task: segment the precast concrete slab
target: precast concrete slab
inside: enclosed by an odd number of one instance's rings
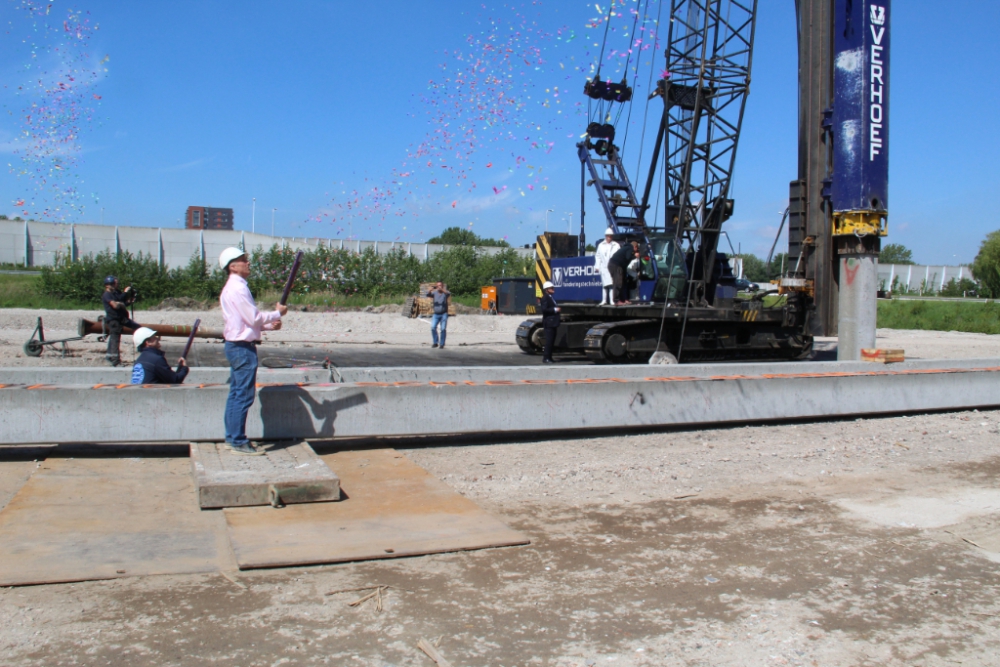
[[[336,501],[340,499],[340,479],[306,442],[281,443],[268,446],[264,456],[248,456],[235,453],[224,444],[210,442],[206,443],[190,443],[191,468],[201,508],[217,508]]]
[[[393,449],[337,452],[323,457],[332,467],[342,472],[344,491],[349,498],[340,503],[316,503],[290,506],[279,510],[257,507],[224,510],[233,549],[240,569],[328,563],[404,557],[436,553],[528,544],[530,540],[526,535],[512,529]]]
[[[65,458],[49,456],[0,513],[0,586],[39,584],[104,579],[126,576],[224,571],[236,569],[220,513],[199,511],[188,472],[188,461],[178,458]]]
[[[645,376],[630,375],[637,369],[619,367],[620,376],[573,378],[446,380],[262,385],[249,416],[246,433],[253,439],[318,439],[447,434],[560,433],[596,429],[760,422],[774,420],[904,413],[1000,406],[1000,365],[996,360],[948,361],[899,367],[868,364],[787,364],[777,372],[753,372],[745,367],[733,374],[716,365],[715,374],[685,373],[691,367],[645,367]],[[226,385],[106,386],[0,385],[0,443],[139,442],[213,441],[223,439],[222,417],[228,391]]]

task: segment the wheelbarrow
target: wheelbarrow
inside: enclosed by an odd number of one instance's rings
[[[41,317],[38,317],[35,329],[28,341],[24,344],[23,349],[24,353],[30,357],[40,357],[45,346],[61,344],[61,356],[66,357],[68,350],[66,343],[81,340],[85,337],[83,335],[69,338],[54,340],[46,340],[44,334],[43,322]]]

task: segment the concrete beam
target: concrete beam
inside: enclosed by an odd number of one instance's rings
[[[1000,406],[1000,365],[993,359],[978,367],[946,363],[937,368],[895,369],[865,364],[863,369],[848,370],[842,365],[811,371],[800,365],[785,365],[782,372],[697,375],[680,366],[671,375],[647,366],[643,377],[447,380],[262,386],[247,423],[251,438],[277,439],[402,436],[443,434],[560,433],[592,429],[756,422],[783,419],[885,414]],[[0,444],[203,441],[220,440],[223,433],[222,417],[228,389],[225,385],[183,385],[173,387],[139,386],[124,387],[12,386],[0,387]]]
[[[307,443],[288,443],[268,448],[264,456],[242,456],[231,453],[225,445],[217,443],[190,443],[191,465],[200,507],[215,508],[319,502],[340,500],[340,482],[337,476]]]
[[[21,384],[25,385],[46,384],[69,385],[106,385],[131,384],[132,366],[114,368],[110,367],[82,368],[84,367],[0,368],[0,384]],[[259,368],[258,373],[258,383],[308,383],[329,382],[331,378],[329,370],[320,368],[302,369],[271,369]],[[231,369],[227,367],[192,367],[184,384],[224,384],[228,382]]]
[[[873,370],[871,362],[781,362],[690,364],[651,367],[644,365],[599,365],[509,366],[458,367],[454,366],[424,367],[347,367],[332,371],[321,368],[258,369],[258,382],[262,384],[289,383],[438,381],[528,380],[606,378],[641,379],[651,375],[705,377],[724,375],[760,375],[764,374],[853,372]],[[96,385],[101,384],[128,384],[131,380],[131,368],[93,367],[48,367],[44,368],[0,368],[0,384]],[[1000,359],[910,360],[892,365],[891,370],[916,370],[946,368],[972,368],[1000,365]],[[229,367],[193,367],[184,384],[223,384],[229,382]]]

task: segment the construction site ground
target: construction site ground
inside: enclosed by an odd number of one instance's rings
[[[7,665],[434,665],[416,643],[427,639],[454,667],[479,665],[624,666],[643,665],[997,665],[1000,634],[1000,411],[963,412],[556,439],[547,438],[475,442],[422,440],[394,443],[402,454],[530,540],[527,546],[325,566],[188,575],[125,577],[104,581],[0,589],[0,664]],[[388,313],[291,314],[270,341],[300,344],[396,347],[430,346],[425,323]],[[879,346],[904,348],[910,358],[1000,357],[1000,336],[879,330]],[[72,343],[74,357],[26,359],[20,349],[34,325],[35,311],[7,311],[0,335],[0,365],[100,365],[103,347],[96,342]],[[458,316],[450,322],[449,344],[508,349],[519,317]],[[0,448],[0,507],[4,507],[37,467],[44,448]],[[177,323],[200,316],[208,327],[222,324],[218,311],[206,313],[155,312],[146,318]],[[54,336],[71,332],[82,313],[42,313]],[[177,447],[127,452],[151,460],[184,455]],[[380,612],[375,597],[351,607],[366,591],[330,592],[385,585]],[[319,451],[333,451],[337,444],[314,443]]]
[[[478,358],[502,357],[509,364],[536,364],[540,359],[519,353],[514,338],[516,327],[529,316],[457,315],[449,318],[447,350],[431,353],[430,318],[407,318],[400,315],[398,306],[383,306],[384,312],[290,312],[284,319],[282,331],[264,333],[264,345],[279,347],[320,347],[337,352],[337,365],[350,367],[352,353],[369,357],[374,348],[387,360],[379,365],[391,365],[394,354],[410,360],[414,351],[427,351],[426,363],[433,364],[440,358],[449,364],[461,363],[463,353],[474,361]],[[38,317],[42,316],[47,340],[75,337],[79,318],[96,320],[101,311],[53,311],[22,309],[3,309],[4,320],[0,328],[0,366],[104,366],[105,345],[92,335],[81,341],[70,342],[67,357],[61,357],[59,345],[48,347],[40,358],[27,358],[22,349],[31,335]],[[879,329],[877,343],[879,348],[904,348],[908,358],[983,358],[1000,356],[1000,336],[960,332],[904,331]],[[222,329],[222,312],[216,308],[209,311],[135,311],[135,319],[140,323],[192,324],[197,317],[202,320],[202,327]],[[124,336],[121,348],[123,361],[130,366],[135,356],[130,337]],[[829,351],[835,344],[835,339],[819,338],[816,342],[816,350]],[[562,363],[587,363],[582,356],[568,355],[561,358]],[[197,345],[221,344],[198,341]]]

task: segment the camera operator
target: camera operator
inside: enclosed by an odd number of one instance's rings
[[[127,306],[135,302],[136,294],[130,285],[123,291],[118,291],[118,279],[114,276],[107,276],[104,281],[104,291],[102,298],[105,310],[105,321],[108,331],[106,358],[110,365],[116,367],[121,365],[120,352],[120,341],[123,328],[130,328],[134,331],[141,326],[130,318]]]

